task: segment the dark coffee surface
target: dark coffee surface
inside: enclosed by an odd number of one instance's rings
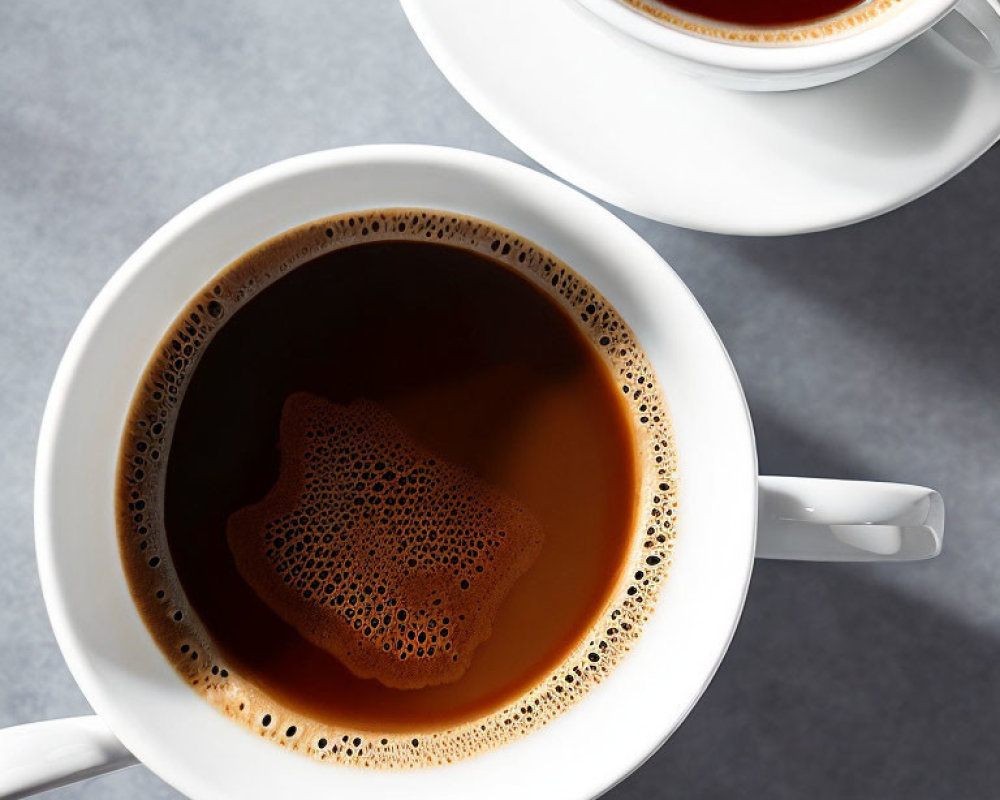
[[[289,706],[313,717],[384,730],[452,723],[485,714],[544,678],[582,636],[607,602],[629,547],[637,483],[629,423],[609,370],[569,316],[523,276],[469,251],[437,244],[383,241],[332,252],[295,269],[241,307],[218,331],[193,373],[182,401],[170,448],[165,499],[165,530],[180,584],[217,645],[241,673]],[[298,391],[344,405],[360,400],[378,404],[420,445],[525,506],[541,526],[545,542],[485,626],[493,633],[477,648],[467,668],[439,687],[403,690],[357,676],[343,661],[303,636],[268,605],[238,571],[225,535],[229,515],[262,499],[279,476],[279,423],[285,400]]]
[[[805,24],[831,17],[862,4],[858,2],[846,2],[838,0],[671,0],[646,0],[651,6],[672,9],[708,18],[715,21],[739,25],[770,27],[781,27]]]

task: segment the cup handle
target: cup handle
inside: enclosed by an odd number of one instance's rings
[[[944,38],[953,46],[972,60],[992,70],[1000,71],[1000,0],[960,0],[953,10],[935,25],[933,30]]]
[[[908,561],[932,558],[940,553],[943,535],[944,505],[941,496],[931,489],[899,484],[790,477],[760,476],[759,483],[757,557],[774,559],[820,561]]]
[[[95,715],[31,723],[0,730],[0,798],[12,800],[126,767],[138,763],[136,758],[122,745],[102,720]]]

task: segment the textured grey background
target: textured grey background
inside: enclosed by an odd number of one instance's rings
[[[652,760],[608,795],[617,798],[989,798],[1000,794],[1000,402],[1000,150],[994,149],[958,178],[907,208],[846,230],[785,239],[749,240],[683,231],[625,215],[687,281],[721,332],[741,375],[756,420],[762,472],[915,482],[940,488],[948,505],[947,552],[936,561],[912,565],[758,564],[742,624],[719,674],[686,723]],[[7,0],[0,10],[0,539],[0,726],[89,711],[59,655],[44,612],[34,565],[31,513],[33,454],[44,399],[62,350],[86,306],[113,271],[154,229],[200,195],[241,173],[289,155],[346,144],[399,141],[438,143],[475,149],[530,163],[471,110],[430,63],[392,0],[240,3]],[[54,792],[60,798],[177,797],[171,789],[141,767]]]

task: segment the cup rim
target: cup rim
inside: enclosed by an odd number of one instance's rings
[[[888,18],[855,33],[799,45],[767,46],[721,41],[697,36],[657,22],[621,0],[576,0],[582,6],[618,30],[657,49],[689,61],[719,68],[765,75],[823,69],[865,60],[893,50],[927,30],[955,6],[958,0],[910,0],[907,6],[889,14]]]
[[[646,242],[614,215],[574,189],[531,169],[498,158],[449,148],[414,145],[373,145],[318,152],[278,162],[232,181],[192,204],[150,237],[107,282],[82,319],[57,370],[42,421],[37,452],[35,490],[35,541],[43,596],[56,639],[73,676],[97,713],[140,760],[181,791],[195,797],[267,796],[274,791],[271,772],[292,775],[303,787],[336,778],[344,789],[363,788],[372,796],[394,796],[404,790],[425,798],[428,773],[449,789],[434,796],[465,796],[474,788],[481,798],[505,796],[510,788],[482,781],[484,772],[515,776],[527,764],[531,775],[544,740],[545,765],[561,775],[559,787],[539,785],[550,796],[591,796],[605,790],[643,763],[676,729],[708,685],[730,643],[741,614],[752,569],[756,527],[757,475],[753,429],[738,377],[714,327],[681,280]],[[697,327],[706,362],[698,367],[719,395],[728,465],[702,482],[710,498],[724,486],[728,502],[716,512],[733,522],[713,542],[681,536],[677,558],[710,555],[718,585],[706,594],[706,627],[699,650],[680,665],[698,677],[663,704],[663,717],[653,719],[633,741],[611,747],[610,754],[581,766],[577,749],[596,733],[592,725],[626,723],[634,710],[619,708],[621,697],[634,697],[640,683],[673,651],[654,648],[654,627],[668,612],[660,607],[634,650],[600,687],[546,727],[517,742],[446,768],[377,775],[365,770],[320,765],[261,740],[231,722],[186,686],[156,650],[133,605],[112,597],[106,602],[120,617],[121,631],[82,623],[80,579],[73,577],[87,540],[87,513],[80,515],[74,503],[104,504],[89,491],[70,499],[64,488],[102,468],[73,462],[71,442],[93,435],[74,423],[71,398],[84,402],[88,365],[102,347],[129,337],[109,337],[113,314],[120,311],[143,278],[178,242],[211,225],[215,214],[308,179],[412,168],[447,182],[495,188],[499,198],[478,201],[502,209],[513,197],[526,205],[522,215],[552,207],[564,222],[538,221],[539,229],[553,226],[552,240],[573,247],[571,219],[594,222],[592,247],[622,246],[621,263],[656,282],[658,297]],[[706,577],[683,563],[674,566],[660,601],[665,605]],[[147,642],[120,644],[144,651],[120,663],[101,650],[94,637],[107,636],[110,648],[127,638],[138,622]],[[240,774],[211,769],[211,756],[232,754],[253,755]],[[110,535],[117,559],[117,535],[95,524],[91,538]],[[522,226],[518,231],[561,254],[550,242]],[[189,736],[179,737],[170,726],[194,722]],[[134,674],[151,652],[150,673]],[[108,575],[105,582],[123,585],[124,575]],[[472,208],[463,212],[504,223]],[[151,351],[140,352],[140,370]],[[213,735],[226,740],[221,751]],[[636,300],[652,306],[650,297]]]

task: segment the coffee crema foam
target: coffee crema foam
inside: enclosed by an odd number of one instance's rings
[[[267,604],[304,637],[335,656],[360,678],[374,678],[391,688],[414,689],[456,680],[467,670],[476,646],[490,635],[492,621],[510,586],[533,563],[542,541],[541,526],[526,510],[474,476],[426,452],[378,404],[360,399],[345,407],[307,393],[295,393],[284,404],[280,434],[281,466],[277,483],[263,501],[235,512],[228,520],[227,539],[242,577]]]
[[[671,563],[677,524],[677,462],[667,408],[649,361],[626,323],[597,291],[556,257],[519,236],[482,220],[425,209],[384,209],[346,214],[310,223],[273,238],[227,267],[187,305],[160,343],[135,394],[121,442],[117,512],[120,552],[134,602],[158,646],[183,679],[217,709],[266,739],[316,760],[370,768],[409,768],[449,764],[513,741],[547,724],[583,697],[612,671],[639,638]],[[322,254],[371,241],[432,241],[476,252],[524,276],[571,315],[619,383],[632,425],[640,479],[631,552],[609,603],[577,645],[547,679],[506,705],[477,719],[443,729],[412,730],[405,733],[351,729],[292,710],[240,675],[216,649],[186,598],[172,563],[162,517],[166,470],[172,431],[187,384],[211,338],[241,306],[288,272]],[[432,616],[363,622],[359,629],[345,617],[337,622],[317,603],[309,620],[292,620],[301,633],[337,654],[355,672],[380,648],[408,655],[398,664],[431,663],[427,670],[400,671],[397,684],[421,685],[448,680],[448,669],[463,667],[462,656],[432,664],[438,653],[474,655],[475,640],[485,632],[470,623],[462,634],[456,623],[479,568],[498,560],[499,584],[468,603],[501,602],[504,590],[528,565],[541,536],[529,513],[455,466],[441,464],[398,429],[385,412],[364,403],[344,407],[307,395],[292,395],[305,423],[281,435],[306,434],[323,420],[330,445],[343,440],[337,426],[366,428],[369,453],[377,461],[388,440],[400,446],[403,468],[423,470],[431,498],[460,493],[477,508],[458,508],[463,521],[487,519],[475,546],[455,535],[447,546],[466,549],[435,623],[436,649],[428,660]],[[280,492],[280,484],[264,500],[232,515],[227,534],[241,573],[265,600],[273,592],[274,609],[290,584],[264,586],[276,576],[307,569],[294,547],[286,557],[282,518],[309,493]],[[307,591],[333,594],[334,606],[341,591],[330,573],[322,580],[317,576],[294,588],[298,615]],[[436,608],[431,588],[408,588],[415,606]],[[372,592],[391,585],[389,573],[371,585]],[[389,634],[403,624],[402,648]],[[252,518],[265,524],[249,537]],[[505,548],[506,536],[527,549]],[[365,535],[377,538],[377,525]]]
[[[857,6],[830,17],[807,23],[782,26],[753,26],[725,23],[670,8],[667,0],[665,5],[647,0],[620,0],[626,4],[666,25],[700,37],[732,43],[771,46],[789,46],[817,44],[829,39],[845,37],[863,30],[876,21],[881,22],[886,15],[908,5],[912,0],[864,0]]]

